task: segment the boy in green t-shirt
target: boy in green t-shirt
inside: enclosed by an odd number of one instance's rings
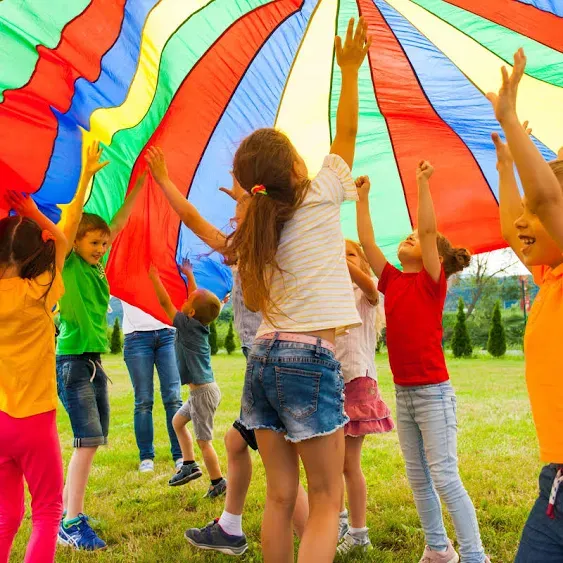
[[[74,435],[74,451],[68,467],[63,499],[65,514],[59,530],[58,542],[76,549],[92,550],[104,549],[107,545],[91,528],[84,513],[84,498],[90,470],[98,446],[107,444],[109,421],[109,401],[107,387],[107,377],[101,365],[101,354],[107,352],[107,312],[110,296],[109,286],[101,260],[118,234],[124,227],[132,210],[136,198],[144,183],[145,175],[140,177],[130,194],[109,225],[98,215],[83,212],[85,194],[92,177],[109,162],[99,163],[101,152],[98,143],[94,143],[88,150],[85,168],[75,198],[70,206],[64,231],[69,244],[68,253],[62,273],[66,291],[60,302],[60,333],[57,344],[57,383],[59,397],[69,415]]]

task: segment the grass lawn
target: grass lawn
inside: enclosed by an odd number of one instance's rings
[[[224,499],[210,500],[202,498],[209,484],[206,476],[186,486],[171,489],[167,483],[173,472],[164,420],[164,413],[158,393],[154,406],[155,424],[156,469],[154,474],[138,474],[138,455],[133,432],[133,395],[128,375],[121,357],[108,355],[104,360],[105,369],[113,381],[110,391],[112,410],[109,447],[100,449],[95,460],[86,499],[86,511],[98,522],[96,527],[109,545],[108,551],[96,554],[74,553],[63,548],[58,549],[57,562],[109,561],[131,562],[226,561],[232,558],[214,553],[197,551],[182,537],[186,528],[204,525],[221,514]],[[520,533],[536,493],[536,481],[540,467],[536,439],[530,414],[523,373],[524,367],[521,358],[498,360],[480,359],[449,361],[449,367],[458,398],[459,460],[464,483],[475,504],[486,549],[496,563],[513,561]],[[393,433],[367,438],[364,454],[364,469],[368,484],[368,525],[375,550],[364,558],[353,554],[342,561],[417,562],[424,547],[424,539],[406,478],[397,435]],[[243,380],[244,357],[238,352],[232,356],[220,355],[214,358],[214,369],[224,397],[216,419],[216,446],[225,472],[226,460],[222,437],[238,414]],[[254,454],[255,472],[242,523],[251,547],[240,561],[261,562],[260,530],[265,491],[265,477],[258,455]],[[392,383],[386,356],[378,356],[380,383],[384,398],[394,410]],[[59,411],[59,426],[65,461],[71,456],[72,436],[67,416],[62,407]],[[15,543],[11,561],[21,562],[30,529],[30,516],[28,511]],[[447,519],[448,528],[453,539],[452,523]]]

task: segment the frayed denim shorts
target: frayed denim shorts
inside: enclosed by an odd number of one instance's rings
[[[332,352],[322,346],[322,341],[319,337],[316,345],[278,340],[276,335],[270,339],[257,339],[249,355],[246,373],[241,408],[241,420],[245,427],[252,430],[267,429],[286,434],[286,439],[291,442],[296,442],[333,433],[344,426],[349,420],[344,411],[344,382],[339,363]]]

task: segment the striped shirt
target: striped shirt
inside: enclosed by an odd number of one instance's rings
[[[356,308],[354,294],[345,256],[345,245],[340,222],[340,208],[344,200],[357,200],[357,191],[348,166],[340,156],[332,154],[326,157],[321,170],[309,186],[303,202],[292,218],[283,227],[276,257],[280,269],[273,270],[270,294],[275,305],[270,323],[264,318],[256,336],[261,336],[273,331],[298,333],[318,331],[335,328],[339,334],[348,328],[362,324]]]

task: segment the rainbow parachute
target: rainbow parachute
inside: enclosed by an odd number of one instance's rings
[[[72,0],[11,0],[0,3],[0,188],[30,192],[42,209],[57,219],[74,196],[86,144],[99,138],[111,163],[94,178],[86,209],[110,219],[146,165],[142,154],[155,143],[165,150],[171,177],[185,196],[218,227],[228,227],[234,203],[217,188],[230,182],[229,171],[237,144],[255,128],[276,126],[287,132],[312,171],[318,169],[332,139],[341,77],[334,61],[333,36],[343,33],[350,17],[365,16],[374,42],[360,74],[360,124],[354,173],[371,175],[373,216],[378,239],[391,259],[399,240],[411,230],[416,208],[415,166],[420,157],[430,160],[437,170],[432,185],[440,229],[458,243],[480,252],[503,246],[499,230],[495,156],[489,133],[499,129],[484,93],[498,89],[501,63],[511,63],[514,50],[523,45],[530,61],[521,85],[520,116],[531,121],[538,145],[547,159],[563,142],[563,9],[557,0]],[[130,221],[112,249],[107,268],[113,294],[157,316],[162,316],[146,274],[149,263],[154,261],[177,305],[185,298],[185,286],[176,266],[181,257],[198,258],[196,273],[200,284],[224,296],[231,284],[230,272],[193,237],[172,211],[150,177]],[[346,236],[356,238],[354,204],[343,207],[343,226]]]

